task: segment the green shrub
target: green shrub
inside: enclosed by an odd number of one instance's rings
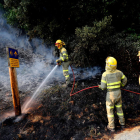
[[[81,28],[76,28],[75,31],[76,37],[74,43],[71,47],[73,50],[73,51],[70,56],[70,57],[75,65],[76,63],[76,66],[91,66],[97,64],[100,59],[99,56],[101,56],[101,54],[99,54],[104,52],[99,50],[104,46],[102,46],[102,42],[111,34],[112,30],[111,26],[112,16],[107,16],[109,17],[105,17],[102,21],[97,21],[93,22],[93,27],[88,27],[87,25]],[[104,55],[103,53],[102,56]]]

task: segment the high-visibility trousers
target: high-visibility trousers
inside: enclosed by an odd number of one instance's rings
[[[68,69],[69,67],[69,61],[67,62],[63,62],[62,65],[63,70],[63,74],[65,77],[66,84],[69,84],[70,82],[70,78]]]
[[[107,93],[106,102],[106,108],[107,112],[108,124],[109,128],[115,128],[114,119],[114,115],[113,111],[115,106],[116,108],[116,109],[119,120],[120,125],[125,125],[125,121],[123,112],[122,108],[122,104],[121,95],[118,99],[117,97],[115,99],[114,96],[111,96],[111,92],[109,92]],[[120,89],[119,91],[113,91],[113,94],[117,96],[117,93],[118,92],[120,92]]]

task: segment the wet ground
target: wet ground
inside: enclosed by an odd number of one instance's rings
[[[106,109],[105,103],[106,91],[103,91],[98,88],[94,88],[83,91],[75,95],[70,97],[71,87],[65,89],[61,87],[62,86],[57,84],[43,91],[42,92],[35,101],[35,105],[28,109],[28,113],[24,117],[24,118],[17,122],[14,123],[15,117],[11,117],[2,121],[0,125],[0,139],[3,140],[48,140],[102,140],[115,139],[116,134],[118,135],[125,131],[120,129],[120,127],[116,113],[115,118],[116,132],[112,133],[108,132],[106,128],[107,124]],[[139,95],[125,91],[122,91],[123,110],[124,112],[126,122],[126,126],[125,130],[131,129],[135,127],[140,126],[140,95]],[[100,84],[100,80],[101,76],[97,76],[93,79],[88,79],[76,81],[76,85],[72,93],[74,93],[82,89]],[[0,100],[0,116],[7,112],[13,108],[12,102],[12,98],[9,93],[5,93],[5,97],[7,97],[7,100]],[[132,78],[128,83],[125,89],[137,92],[139,92],[138,78]],[[24,93],[20,92],[21,105],[23,103],[28,94],[29,93]]]

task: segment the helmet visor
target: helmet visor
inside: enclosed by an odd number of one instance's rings
[[[60,43],[55,43],[55,47],[56,45],[59,50],[61,47]]]
[[[55,43],[55,46],[59,46],[61,44],[59,43]]]

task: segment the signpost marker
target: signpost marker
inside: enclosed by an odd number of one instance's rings
[[[15,49],[7,47],[6,49],[8,61],[9,71],[10,79],[11,87],[13,102],[15,113],[16,117],[17,116],[21,115],[21,110],[20,101],[19,94],[18,85],[17,78],[16,69],[14,68],[19,67],[18,51]]]
[[[140,51],[138,51],[138,55],[137,55],[139,58],[139,63],[140,61]],[[140,84],[140,74],[139,76],[139,86]]]

